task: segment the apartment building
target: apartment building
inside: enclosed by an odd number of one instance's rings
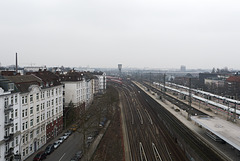
[[[10,161],[14,159],[19,153],[19,144],[21,135],[20,128],[20,108],[19,93],[14,84],[10,81],[0,76],[0,161]]]
[[[63,85],[63,97],[64,106],[67,107],[71,101],[75,107],[80,106],[83,108],[85,108],[86,98],[86,84],[84,76],[83,78],[83,73],[77,72],[73,71],[69,71],[69,72],[63,75],[60,75],[60,78]],[[80,110],[84,110],[86,109],[82,109]],[[83,104],[85,106],[82,106]]]
[[[19,150],[22,160],[24,160],[33,153],[37,151],[41,147],[55,137],[62,131],[63,125],[63,116],[62,89],[62,85],[59,80],[58,76],[48,71],[44,70],[44,71],[29,73],[27,75],[15,76],[6,76],[5,78],[15,83],[16,86],[20,93],[20,120],[21,124],[20,127],[21,133],[21,137],[19,142],[20,146]]]
[[[106,81],[107,81],[106,77],[106,73],[104,72],[95,72],[92,74],[98,78],[98,86],[96,83],[97,89],[98,87],[98,92],[101,93],[105,93],[106,89],[106,84],[107,86]]]

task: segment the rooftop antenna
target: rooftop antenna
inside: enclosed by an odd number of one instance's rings
[[[17,52],[16,54],[16,75],[18,72],[18,63],[17,56]]]

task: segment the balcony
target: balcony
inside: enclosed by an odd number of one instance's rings
[[[12,141],[14,137],[13,138],[13,134],[8,134],[10,135],[4,136],[4,140],[7,142]]]
[[[9,120],[8,118],[5,122],[5,127],[12,126],[13,126],[13,119],[11,117]]]
[[[13,151],[14,153],[13,149],[14,148],[10,148],[9,150],[5,152],[5,158],[8,158],[10,157],[14,154]]]
[[[8,104],[10,105],[5,105],[4,112],[14,111],[13,110],[13,104]]]

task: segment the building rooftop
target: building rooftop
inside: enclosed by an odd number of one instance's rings
[[[38,78],[32,75],[20,75],[16,76],[5,76],[4,78],[8,79],[9,80],[14,83],[17,88],[20,92],[24,93],[29,91],[29,87],[32,85],[39,85],[39,87],[42,83],[41,79]]]

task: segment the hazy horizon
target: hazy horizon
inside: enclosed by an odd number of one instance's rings
[[[228,67],[230,69],[240,69],[240,44],[239,46],[240,38],[240,1],[234,0],[200,0],[193,1],[185,0],[181,1],[173,0],[165,0],[161,1],[149,0],[118,0],[114,1],[106,0],[79,1],[75,0],[68,1],[58,0],[46,1],[48,0],[36,1],[23,0],[21,1],[4,1],[0,2],[0,29],[0,41],[1,45],[0,52],[1,57],[0,62],[2,66],[10,65],[15,63],[15,53],[18,52],[18,62],[20,66],[61,66],[103,68],[117,68],[117,64],[123,64],[123,67],[136,68],[152,68],[163,69],[167,68],[180,69],[180,65],[185,65],[187,69],[207,69]]]

